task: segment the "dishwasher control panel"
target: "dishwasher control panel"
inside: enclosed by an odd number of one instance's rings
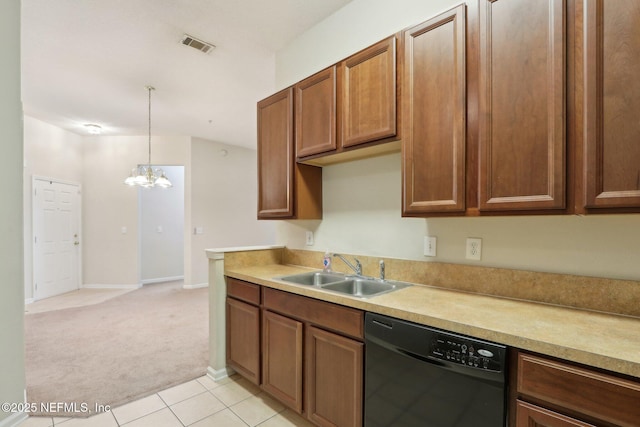
[[[503,352],[498,348],[494,348],[486,343],[478,342],[462,337],[446,334],[448,335],[439,335],[433,338],[430,347],[430,356],[440,360],[466,366],[484,370],[500,372],[503,366],[501,358]]]

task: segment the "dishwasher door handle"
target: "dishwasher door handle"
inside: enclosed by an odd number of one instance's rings
[[[418,360],[422,362],[429,363],[440,367],[444,367],[447,365],[443,362],[435,359],[433,359],[423,356],[417,354],[400,348],[396,348],[398,352],[407,356]]]
[[[393,324],[384,322],[376,319],[372,319],[372,323],[378,326],[380,326],[384,327],[388,329],[393,329]]]

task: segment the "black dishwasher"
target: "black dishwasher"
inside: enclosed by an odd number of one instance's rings
[[[506,423],[506,347],[504,346],[382,315],[365,313],[365,427],[504,427]]]

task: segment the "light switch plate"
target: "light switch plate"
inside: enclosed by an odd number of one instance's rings
[[[308,246],[312,246],[314,243],[314,236],[312,231],[306,231],[306,245]]]
[[[437,238],[434,236],[425,236],[424,239],[424,256],[435,257],[437,252]]]

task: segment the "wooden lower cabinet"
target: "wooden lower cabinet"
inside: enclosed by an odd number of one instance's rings
[[[262,388],[283,403],[319,426],[361,427],[363,420],[363,390],[364,360],[363,328],[364,316],[362,311],[323,301],[268,288],[263,288],[262,315]]]
[[[262,373],[262,388],[298,413],[302,413],[303,405],[303,324],[296,320],[265,310],[263,310],[263,326],[262,335],[263,341],[262,350],[263,354]]]
[[[260,384],[260,308],[256,306],[231,298],[227,298],[226,303],[226,326],[227,330],[226,339],[226,357],[227,365],[231,367],[236,371],[249,380],[256,384]]]
[[[363,358],[364,344],[359,342],[309,325],[306,330],[306,389],[308,418],[317,425],[324,426],[361,426],[363,409]]]
[[[518,400],[516,403],[516,427],[595,427],[594,425],[586,423],[528,403]]]
[[[352,427],[361,427],[363,423],[364,325],[364,313],[359,310],[269,288],[263,288],[259,285],[227,277],[226,326],[227,364],[241,375],[256,384],[279,401],[319,426]]]
[[[516,427],[533,427],[537,426],[552,427],[577,426],[636,427],[640,426],[640,380],[621,376],[608,372],[599,371],[593,368],[539,355],[518,352],[515,372],[516,400],[513,402],[517,418]]]

